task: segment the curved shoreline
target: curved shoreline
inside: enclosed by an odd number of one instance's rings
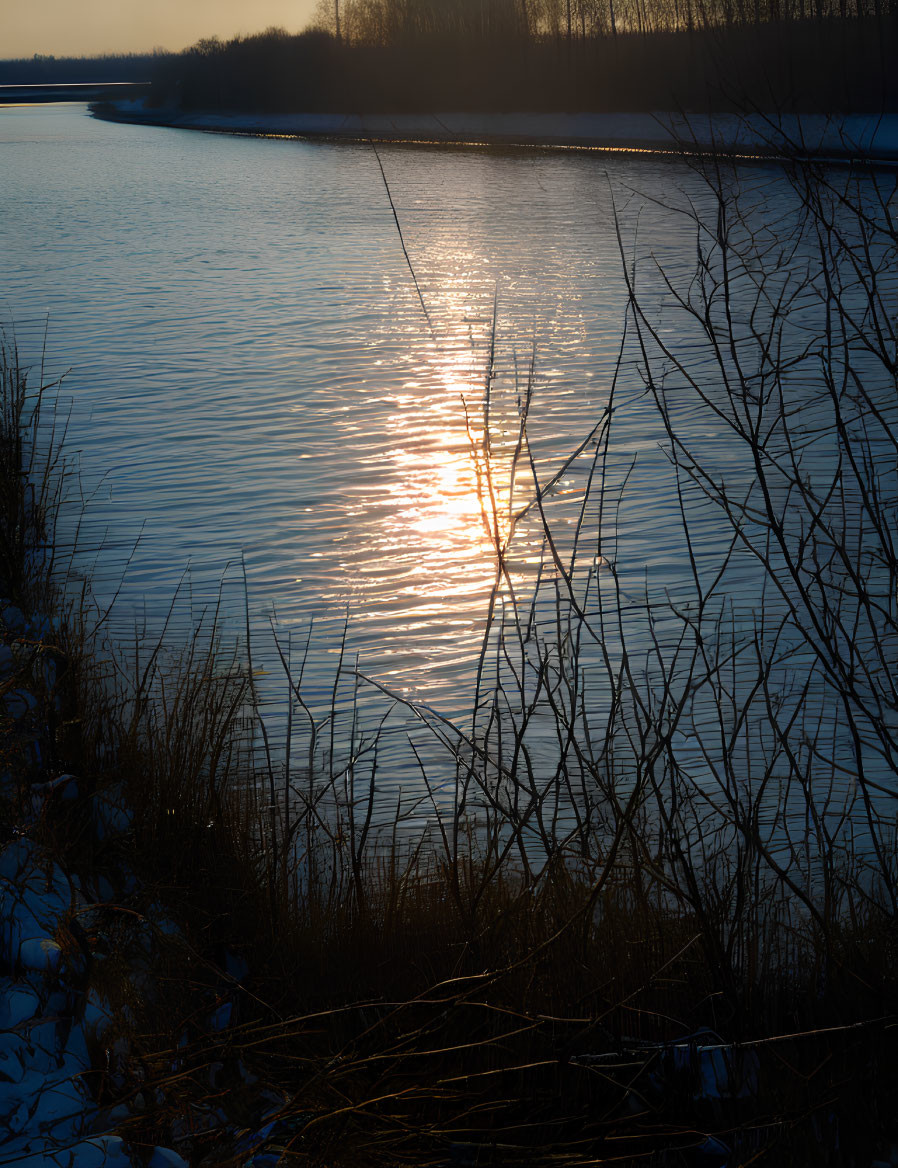
[[[898,114],[829,116],[821,115],[684,115],[670,112],[549,114],[520,113],[484,114],[459,113],[383,115],[333,114],[257,114],[246,112],[183,111],[172,107],[147,108],[141,100],[124,100],[91,106],[94,116],[115,121],[265,137],[474,146],[495,146],[653,153],[721,153],[751,157],[802,156],[843,162],[898,163]]]

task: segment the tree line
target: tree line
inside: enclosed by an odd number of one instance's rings
[[[699,112],[760,108],[766,111],[840,113],[898,109],[898,72],[890,66],[898,56],[898,16],[884,10],[882,0],[495,0],[324,0],[314,25],[296,36],[278,28],[224,42],[210,37],[180,54],[156,61],[155,101],[188,109],[347,113],[685,110]]]
[[[151,53],[113,54],[90,57],[58,57],[51,54],[35,54],[31,57],[0,60],[0,84],[18,85],[87,84],[106,82],[141,82],[149,80],[156,74],[160,62],[170,55],[163,50],[155,50]]]
[[[387,45],[403,39],[438,36],[469,39],[585,39],[628,33],[646,34],[713,28],[723,29],[768,23],[870,19],[879,20],[898,15],[898,0],[486,0],[320,0],[314,24],[350,43]]]

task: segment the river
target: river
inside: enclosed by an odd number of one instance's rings
[[[494,536],[507,537],[507,496],[522,401],[533,391],[513,512],[534,501],[533,475],[545,485],[597,423],[615,391],[615,434],[604,482],[613,491],[630,475],[616,518],[615,562],[625,598],[669,595],[692,578],[662,421],[633,357],[614,383],[628,303],[623,265],[638,256],[645,297],[658,308],[661,336],[672,334],[656,262],[674,282],[686,280],[696,264],[695,222],[672,209],[711,205],[707,185],[685,162],[666,156],[380,146],[253,138],[102,122],[73,104],[0,109],[0,262],[5,322],[27,364],[65,375],[62,399],[69,411],[67,450],[76,452],[87,503],[78,541],[101,609],[114,600],[109,625],[121,643],[158,632],[178,588],[180,621],[213,605],[221,587],[235,638],[243,630],[243,575],[269,703],[277,712],[286,687],[266,636],[273,624],[295,647],[313,633],[304,681],[311,702],[326,701],[339,652],[385,688],[458,720],[469,713],[495,574]],[[508,549],[510,582],[526,591],[548,557],[539,516],[533,507],[518,523]],[[738,476],[746,473],[737,451],[730,460],[726,424],[692,405],[682,413],[692,438]],[[581,460],[558,476],[550,507],[556,531],[575,524],[586,474]],[[730,602],[747,610],[761,606],[758,566],[747,557],[728,572]],[[795,207],[776,163],[753,164],[743,179],[759,192],[781,191],[780,218]],[[696,519],[704,554],[726,546],[729,536],[705,516]],[[488,384],[491,444],[485,479],[483,405]],[[499,499],[496,516],[483,518],[485,484]]]
[[[497,383],[508,385],[516,361],[523,378],[536,345],[536,386],[531,439],[546,467],[585,433],[607,396],[619,347],[625,309],[621,262],[612,226],[612,184],[663,192],[691,177],[672,161],[381,147],[381,158],[434,334],[421,311],[374,153],[366,146],[255,139],[107,123],[90,119],[81,105],[5,109],[1,117],[3,310],[27,359],[34,361],[48,321],[48,363],[53,372],[67,370],[65,393],[74,402],[68,438],[93,495],[85,538],[108,545],[96,581],[101,601],[110,596],[140,530],[116,613],[126,629],[135,605],[164,609],[189,562],[196,587],[244,555],[255,606],[273,605],[286,625],[350,611],[366,668],[436,700],[464,682],[479,641],[493,561],[473,480],[462,394],[477,410],[497,302]],[[668,224],[666,248],[677,251]]]

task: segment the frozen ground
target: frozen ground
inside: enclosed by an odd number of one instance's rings
[[[133,874],[117,862],[109,869],[117,883],[99,870],[79,874],[65,868],[51,850],[32,839],[40,822],[50,816],[62,824],[81,821],[92,832],[95,848],[121,858],[131,846],[132,815],[120,792],[88,793],[74,774],[53,775],[44,764],[50,743],[39,696],[56,677],[44,677],[41,687],[28,683],[34,669],[53,669],[52,661],[33,651],[49,629],[48,621],[30,619],[0,599],[0,797],[19,810],[19,817],[0,845],[0,1168],[187,1168],[188,1162],[171,1147],[132,1144],[117,1132],[147,1104],[138,1060],[132,1059],[127,1005],[117,1007],[98,986],[115,935],[124,971],[116,975],[123,1000],[152,996],[159,940],[177,943],[182,933],[158,905],[120,907],[138,885]],[[187,1111],[171,1124],[170,1142],[182,1145],[207,1130],[220,1131],[223,1146],[249,1168],[271,1168],[278,1158],[263,1147],[277,1125],[266,1116],[282,1102],[275,1096],[263,1100],[259,1127],[233,1126],[221,1104]],[[229,974],[224,991],[210,1005],[209,1032],[223,1030],[230,1022],[234,976]],[[117,917],[128,923],[124,948],[120,924],[110,925]],[[99,1081],[105,1084],[106,1104],[97,1100]],[[23,766],[33,780],[25,796]],[[164,1092],[157,1085],[153,1099],[161,1106]],[[219,1102],[223,1092],[212,1088],[209,1096]]]
[[[743,154],[776,153],[794,146],[809,154],[835,158],[862,157],[885,161],[898,160],[898,114],[846,116],[835,118],[815,114],[782,116],[686,115],[671,113],[542,114],[526,113],[490,114],[452,113],[409,115],[247,114],[242,113],[184,112],[172,109],[145,109],[141,101],[112,102],[113,116],[130,121],[145,121],[185,128],[256,134],[338,137],[368,139],[510,144],[627,150],[719,149]]]

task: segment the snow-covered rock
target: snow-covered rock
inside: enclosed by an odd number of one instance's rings
[[[102,1039],[112,1026],[115,1020],[114,1014],[108,1001],[94,987],[90,987],[84,997],[81,1010],[81,1023],[87,1036],[91,1038]]]
[[[39,995],[31,986],[14,981],[9,978],[0,978],[0,1031],[14,1030],[24,1022],[34,1018],[39,1011],[41,1003]]]
[[[188,1168],[188,1164],[182,1157],[172,1150],[164,1147],[157,1147],[154,1150],[148,1162],[147,1168]]]
[[[759,1058],[753,1049],[743,1049],[725,1043],[711,1030],[699,1030],[696,1034],[661,1049],[661,1073],[667,1081],[678,1080],[685,1084],[694,1099],[707,1101],[750,1098],[757,1094],[759,1083]]]
[[[76,776],[69,774],[63,774],[54,779],[43,782],[33,784],[30,789],[31,809],[33,815],[38,816],[45,810],[47,804],[52,798],[64,802],[71,802],[78,798],[79,790]]]
[[[49,973],[59,971],[63,964],[63,952],[61,947],[56,941],[46,938],[37,937],[24,939],[20,945],[18,955],[18,964],[24,970],[40,973]]]
[[[113,1135],[102,1135],[85,1139],[66,1147],[59,1147],[51,1140],[18,1141],[19,1154],[14,1162],[18,1168],[138,1168],[141,1162],[134,1157],[120,1137]]]
[[[29,839],[20,838],[7,845],[0,855],[0,961],[12,970],[23,959],[22,948],[26,942],[34,942],[39,946],[44,942],[55,942],[59,926],[73,907],[73,890],[66,876],[58,864],[41,855]],[[34,944],[29,944],[25,961],[39,958]],[[44,961],[57,960],[48,956],[51,950],[44,949]]]
[[[91,802],[91,814],[95,832],[99,841],[104,842],[125,835],[130,830],[133,823],[133,812],[127,803],[120,789],[114,788],[110,790],[96,793]]]

